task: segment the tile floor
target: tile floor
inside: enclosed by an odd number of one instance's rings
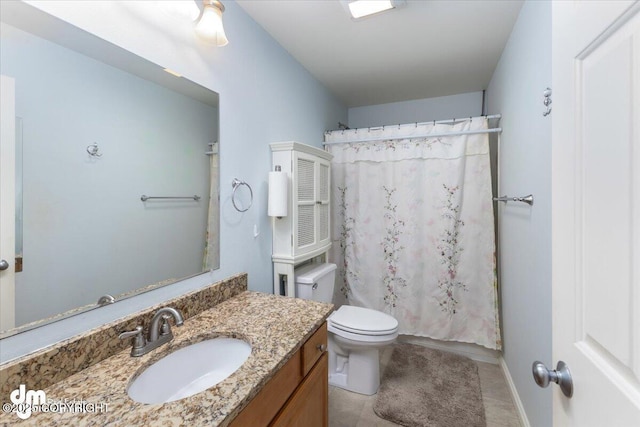
[[[500,367],[489,363],[477,362],[483,397],[487,427],[521,427],[509,389]],[[398,425],[380,418],[372,411],[376,396],[366,396],[349,392],[339,388],[329,386],[329,427],[392,427]],[[391,355],[392,348],[388,347],[381,352],[381,372],[383,372]]]

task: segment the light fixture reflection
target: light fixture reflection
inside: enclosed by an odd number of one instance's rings
[[[183,76],[179,73],[171,69],[167,68],[163,68],[164,71],[176,77],[181,77]]]
[[[221,2],[217,0],[203,0],[203,5],[204,7],[200,19],[196,25],[195,30],[196,34],[205,41],[216,44],[216,45],[222,47],[229,43],[224,31],[222,19],[222,14],[225,9]]]

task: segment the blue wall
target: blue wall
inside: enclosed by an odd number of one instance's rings
[[[551,85],[551,1],[526,1],[521,11],[486,93],[488,111],[502,112],[501,127],[499,178],[500,194],[515,196],[533,193],[536,203],[531,207],[520,204],[499,204],[499,237],[503,342],[503,356],[527,417],[532,426],[552,426],[552,390],[539,388],[531,377],[531,365],[537,359],[549,366],[554,366],[551,359],[551,116],[543,117],[543,91]]]
[[[478,116],[482,114],[482,91],[446,96],[367,106],[349,108],[349,127],[353,128],[372,127],[387,125],[400,124]],[[493,114],[490,110],[487,114]]]

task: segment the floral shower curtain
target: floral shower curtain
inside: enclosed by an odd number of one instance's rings
[[[335,301],[384,311],[398,319],[400,333],[443,340],[476,343],[492,349],[501,349],[498,319],[494,228],[488,134],[481,134],[425,138],[411,136],[456,131],[487,129],[487,119],[477,118],[453,124],[404,125],[375,129],[336,131],[325,134],[325,142],[334,156],[332,164],[332,258],[339,265]],[[375,141],[348,142],[368,138]]]

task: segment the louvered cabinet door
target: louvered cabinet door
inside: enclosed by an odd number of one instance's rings
[[[317,212],[316,203],[317,191],[316,157],[297,151],[294,155],[294,174],[295,180],[294,197],[295,215],[297,216],[294,220],[294,240],[295,252],[297,255],[302,254],[309,250],[313,249],[318,241],[318,236],[316,222],[318,217]]]
[[[330,205],[329,201],[330,195],[330,162],[312,155],[298,151],[294,155],[294,173],[296,185],[294,192],[296,210],[295,231],[294,241],[295,245],[295,251],[298,256],[330,242]]]
[[[323,159],[317,159],[316,166],[317,177],[316,196],[316,216],[317,218],[316,229],[318,244],[322,245],[330,243],[330,162]]]

